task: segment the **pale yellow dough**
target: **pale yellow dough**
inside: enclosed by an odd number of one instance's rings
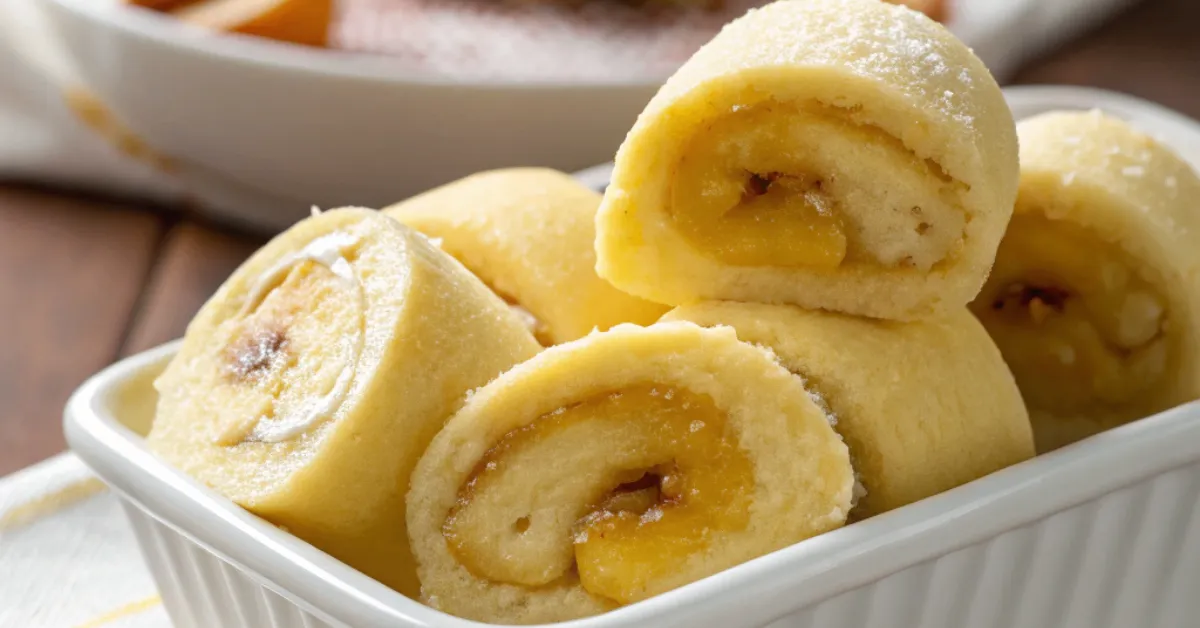
[[[1022,170],[1020,191],[1012,223],[1000,247],[993,273],[972,308],[991,333],[1013,371],[1030,411],[1040,451],[1050,450],[1129,421],[1148,416],[1200,396],[1200,181],[1188,164],[1154,140],[1117,119],[1097,112],[1054,112],[1026,120],[1019,125]]]
[[[237,269],[190,323],[180,351],[155,384],[161,397],[148,442],[157,455],[241,505],[404,594],[415,597],[419,586],[407,541],[404,499],[410,473],[428,443],[469,391],[540,350],[536,342],[505,304],[447,255],[430,246],[424,237],[375,211],[343,208],[306,219],[277,237]],[[287,436],[272,432],[332,393],[335,405],[298,434]],[[293,253],[338,238],[340,261],[325,266],[309,259],[290,263]],[[352,376],[344,389],[339,386],[347,372]]]
[[[950,311],[971,301],[982,285],[1011,212],[1017,184],[1017,147],[1011,114],[994,79],[972,52],[941,26],[915,11],[873,0],[786,0],[753,11],[730,24],[671,77],[643,111],[617,154],[615,171],[597,218],[597,271],[620,289],[658,302],[675,305],[710,299],[794,304],[880,318],[908,320]]]
[[[520,168],[479,173],[425,193],[383,210],[389,215],[437,240],[443,248],[511,303],[525,311],[538,339],[547,346],[579,338],[596,329],[604,330],[622,322],[649,324],[663,314],[666,308],[619,291],[595,274],[595,215],[601,196],[565,174],[550,169]]]
[[[916,322],[881,321],[776,305],[711,302],[674,309],[664,320],[685,320],[708,326],[732,325],[741,340],[771,348],[785,367],[804,378],[805,385],[836,418],[835,428],[848,444],[855,469],[865,492],[851,516],[859,520],[939,493],[1034,456],[1031,426],[1016,384],[987,333],[964,307],[938,319]]]
[[[847,449],[798,380],[766,351],[738,341],[731,328],[708,329],[676,321],[643,328],[627,324],[546,350],[477,391],[432,443],[415,470],[408,499],[409,532],[418,564],[424,602],[454,615],[493,623],[522,624],[558,621],[590,615],[661,593],[842,525],[852,504],[853,475]]]

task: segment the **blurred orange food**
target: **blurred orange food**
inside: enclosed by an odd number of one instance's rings
[[[166,12],[187,4],[190,0],[128,0],[129,4],[143,7],[157,11]]]
[[[947,14],[946,0],[886,0],[894,4],[900,4],[924,13],[931,18],[938,21],[945,21]]]
[[[184,21],[216,30],[239,33],[312,46],[323,46],[327,43],[329,27],[332,19],[332,0],[202,0],[171,11],[173,15]]]

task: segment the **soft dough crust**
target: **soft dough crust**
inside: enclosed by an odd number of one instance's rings
[[[462,401],[465,392],[490,380],[508,367],[535,354],[541,348],[507,306],[450,257],[430,246],[423,236],[370,209],[340,209],[306,219],[272,240],[234,272],[189,324],[181,349],[155,384],[161,396],[147,444],[164,459],[249,510],[397,590],[415,598],[418,586],[405,531],[404,498],[409,476],[424,448]],[[327,417],[298,435],[273,442],[248,437],[225,441],[222,434],[238,423],[264,421],[281,407],[295,410],[325,391],[348,358],[341,347],[358,332],[363,340],[346,394]],[[317,239],[334,233],[355,239],[342,253],[362,285],[362,312],[344,283],[313,262],[294,265],[250,312],[242,310],[259,279],[279,262]],[[248,346],[247,362],[230,362],[232,349]],[[270,346],[256,339],[255,330],[269,330]]]
[[[978,57],[941,26],[915,11],[873,0],[786,0],[752,11],[727,26],[671,77],[643,111],[617,154],[614,174],[597,217],[597,272],[619,288],[651,300],[675,305],[709,299],[795,304],[880,318],[913,319],[946,312],[970,302],[983,283],[1011,213],[1017,185],[1017,147],[1013,120],[998,86]],[[846,259],[836,266],[782,265],[767,255],[756,263],[725,263],[681,233],[677,216],[695,212],[694,200],[672,201],[680,166],[698,159],[688,140],[714,133],[712,127],[760,109],[759,122],[739,131],[746,140],[766,123],[778,125],[792,139],[763,152],[763,160],[792,159],[781,174],[797,176],[830,200],[851,247]],[[789,243],[767,228],[761,243],[785,251]],[[732,167],[747,153],[730,147]],[[697,184],[697,196],[712,195],[714,187]],[[776,176],[747,167],[746,175]],[[710,234],[720,239],[722,221]]]
[[[874,320],[784,306],[722,302],[711,302],[674,309],[663,320],[685,320],[708,326],[723,325],[733,326],[741,340],[771,348],[785,367],[802,377],[809,391],[818,395],[836,419],[835,428],[849,445],[853,465],[866,492],[851,515],[858,520],[926,498],[1034,456],[1029,419],[1012,376],[984,329],[964,307],[938,319],[909,323]]]
[[[595,214],[602,197],[562,172],[538,168],[519,168],[478,173],[386,208],[384,213],[440,241],[440,246],[508,300],[530,312],[539,340],[548,345],[574,340],[596,329],[604,330],[620,323],[650,324],[667,309],[619,291],[595,274]]]
[[[690,323],[674,322],[643,328],[626,324],[548,349],[479,390],[436,437],[414,472],[408,503],[409,531],[418,562],[424,602],[447,612],[480,621],[523,624],[558,621],[600,613],[614,607],[614,602],[588,593],[570,569],[550,584],[528,587],[496,582],[474,575],[456,559],[442,530],[462,491],[483,458],[505,435],[529,428],[541,418],[595,396],[649,384],[707,396],[725,416],[725,431],[752,463],[753,483],[747,524],[737,531],[713,531],[708,549],[671,564],[656,592],[679,586],[842,525],[850,507],[853,476],[846,447],[795,376],[783,369],[767,351],[739,342],[730,328],[704,329]],[[538,502],[549,488],[533,485],[520,492],[533,519],[524,535],[539,532],[539,513],[557,506]],[[541,463],[548,470],[571,464],[576,452],[561,450]],[[572,552],[570,534],[548,541],[558,551]],[[594,442],[591,446],[612,452],[624,446],[622,442]],[[500,536],[509,531],[510,520],[495,520],[493,534]]]
[[[1000,247],[994,271],[972,308],[992,334],[1017,378],[1029,407],[1040,451],[1052,449],[1200,397],[1200,222],[1200,180],[1190,165],[1163,145],[1115,117],[1093,112],[1050,112],[1022,121],[1018,126],[1021,145],[1021,182],[1012,224]]]

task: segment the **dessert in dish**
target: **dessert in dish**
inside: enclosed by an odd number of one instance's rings
[[[623,322],[651,324],[667,309],[617,290],[595,274],[594,219],[601,197],[566,174],[551,170],[528,168],[480,173],[430,191],[385,209],[386,214],[434,239],[444,251],[455,257],[524,316],[544,346],[576,339],[596,329],[604,330]]]
[[[989,280],[971,307],[993,336],[1013,372],[1028,404],[1040,451],[1056,448],[1100,431],[1200,397],[1200,250],[1195,239],[1200,230],[1200,181],[1190,166],[1169,150],[1122,121],[1097,112],[1054,112],[1026,120],[1018,126],[1021,145],[1021,184],[1015,212]]]
[[[850,448],[851,459],[864,492],[860,497],[851,519],[869,517],[950,489],[1034,456],[1034,448],[1029,419],[1013,377],[985,330],[964,307],[942,318],[915,322],[881,321],[770,304],[711,302],[676,308],[663,320],[687,320],[706,326],[731,325],[741,340],[773,349],[783,366],[802,378],[804,387],[817,398]]]
[[[217,0],[125,0],[219,32],[233,32],[351,52],[387,56],[399,71],[464,79],[576,81],[623,79],[659,80],[675,69],[727,22],[766,2],[759,0]],[[944,19],[943,0],[893,0]]]
[[[408,498],[409,529],[419,567],[424,602],[458,616],[502,624],[551,622],[595,614],[663,592],[842,525],[852,504],[853,475],[846,447],[796,376],[784,369],[769,352],[739,341],[731,328],[705,329],[689,323],[671,322],[644,328],[626,324],[548,349],[481,388],[435,438],[414,473]]]
[[[664,304],[679,304],[708,299],[785,303],[881,318],[910,320],[966,306],[982,286],[1012,210],[1018,175],[1016,137],[1012,117],[996,82],[970,50],[939,25],[916,12],[870,0],[790,0],[756,10],[730,24],[668,80],[644,110],[617,153],[615,170],[597,218],[597,272],[622,290]]]
[[[249,510],[401,592],[415,597],[418,586],[405,530],[404,495],[409,474],[429,441],[461,402],[465,392],[483,384],[541,349],[520,319],[458,263],[434,248],[423,236],[378,213],[363,209],[340,209],[304,220],[266,245],[229,278],[190,323],[181,349],[155,384],[161,396],[147,444],[161,457]]]
[[[377,212],[349,208],[314,216],[276,239],[238,270],[192,322],[181,350],[157,384],[162,394],[149,443],[164,458],[251,510],[411,597],[463,618],[503,624],[543,623],[592,615],[658,595],[772,551],[959,486],[1058,445],[1200,396],[1199,249],[1194,248],[1200,180],[1178,157],[1119,121],[1096,113],[1052,113],[1021,123],[1019,196],[1015,125],[992,79],[967,49],[927,18],[870,0],[788,0],[750,13],[728,27],[666,83],[630,132],[603,200],[559,172],[530,168],[479,173]]]

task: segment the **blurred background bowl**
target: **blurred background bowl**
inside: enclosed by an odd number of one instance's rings
[[[382,57],[301,47],[240,36],[218,36],[159,15],[94,0],[50,0],[49,19],[87,88],[145,144],[179,162],[183,175],[203,176],[208,188],[215,179],[234,189],[248,221],[259,226],[283,226],[306,214],[309,206],[383,205],[476,171],[503,166],[540,165],[571,171],[611,159],[620,142],[660,81],[563,83],[454,81],[406,74]]]

